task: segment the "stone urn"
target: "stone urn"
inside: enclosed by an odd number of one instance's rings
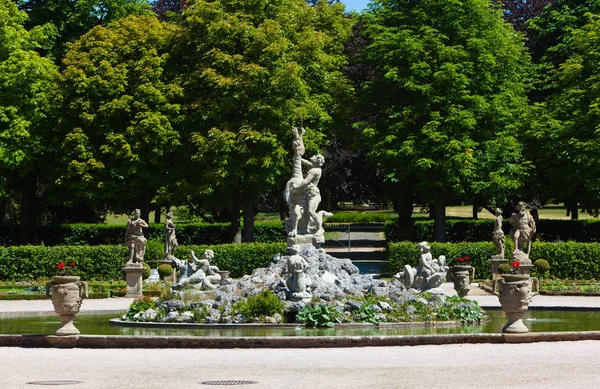
[[[55,334],[59,336],[74,335],[78,335],[80,332],[73,324],[75,314],[79,313],[80,308],[83,298],[88,296],[88,287],[86,281],[80,281],[80,276],[54,276],[53,281],[46,283],[46,297],[50,297],[54,306],[55,312],[60,315],[61,325]]]
[[[535,280],[535,285],[539,285],[539,281],[531,277],[527,274],[504,274],[498,281],[499,284],[497,293],[503,311],[504,311],[508,320],[507,324],[502,329],[502,333],[526,333],[530,330],[523,324],[522,318],[525,312],[527,311],[533,295],[538,293],[531,288]]]
[[[463,298],[467,296],[467,295],[470,290],[470,284],[474,276],[475,269],[470,265],[457,265],[453,266],[451,270],[452,280],[454,284],[454,288],[456,291],[459,297]]]

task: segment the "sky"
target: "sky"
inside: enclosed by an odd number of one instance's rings
[[[366,8],[367,4],[368,4],[369,0],[340,0],[346,5],[346,9],[350,11],[350,10],[361,11]]]

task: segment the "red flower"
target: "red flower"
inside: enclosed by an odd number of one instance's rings
[[[517,269],[521,268],[520,267],[520,262],[518,261],[513,261],[512,264],[513,267]]]
[[[60,262],[57,266],[58,269],[63,269],[65,266],[65,264],[61,262],[61,264]]]
[[[469,261],[470,257],[469,256],[465,256],[465,261]]]
[[[75,267],[76,265],[75,261],[74,263],[73,261],[70,265],[71,267]]]

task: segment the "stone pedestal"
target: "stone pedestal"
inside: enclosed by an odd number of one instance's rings
[[[126,274],[126,284],[127,282],[126,291],[126,297],[131,298],[139,298],[143,297],[142,288],[142,279],[143,267],[132,266],[128,266],[123,269]]]
[[[500,273],[498,271],[498,266],[504,263],[508,263],[508,260],[501,256],[495,255],[490,260],[491,270],[492,276],[492,280],[501,277]]]

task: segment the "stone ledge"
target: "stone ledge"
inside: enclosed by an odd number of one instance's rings
[[[390,336],[371,336],[307,337],[302,336],[286,337],[187,337],[165,336],[161,337],[147,336],[108,336],[82,335],[71,337],[59,337],[52,335],[0,335],[0,347],[66,347],[89,348],[267,348],[311,348],[368,347],[404,346],[429,345],[484,343],[496,344],[509,343],[523,343],[592,340],[600,340],[600,331],[582,331],[580,332],[547,332],[519,334],[473,334]]]

